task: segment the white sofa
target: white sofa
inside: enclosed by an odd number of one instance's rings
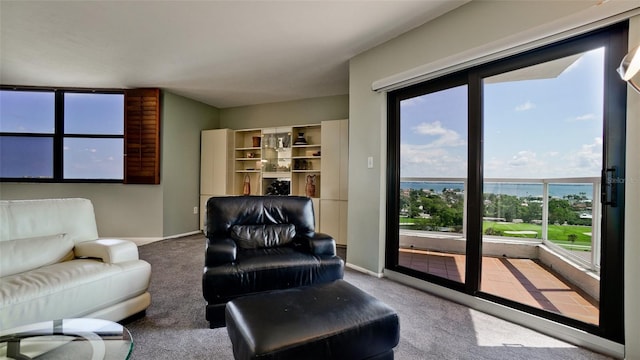
[[[151,264],[139,259],[137,246],[133,242],[119,239],[99,239],[93,206],[88,199],[6,200],[0,201],[0,329],[6,329],[30,323],[63,318],[90,317],[118,321],[143,311],[150,305],[151,299],[148,289],[151,272]]]

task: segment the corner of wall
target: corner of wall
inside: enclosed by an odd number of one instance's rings
[[[634,340],[640,332],[640,311],[638,305],[640,301],[640,284],[637,280],[637,276],[640,272],[640,263],[638,259],[640,252],[640,243],[637,238],[640,233],[640,201],[640,156],[640,145],[637,140],[640,136],[640,94],[628,87],[627,108],[627,136],[625,196],[625,239],[624,243],[625,255],[624,261],[625,265],[625,277],[624,281],[625,293],[625,338],[626,336],[625,358],[629,360],[640,360],[640,343]],[[630,19],[629,26],[629,49],[640,45],[640,15]],[[635,76],[640,78],[640,74]]]

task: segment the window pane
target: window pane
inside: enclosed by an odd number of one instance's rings
[[[53,92],[38,91],[22,91],[0,90],[0,132],[31,133],[45,133],[50,134],[55,131],[54,102],[55,97]]]
[[[598,227],[600,215],[597,194],[603,160],[604,47],[490,77],[484,79],[484,174],[482,291],[592,324],[599,324],[600,275],[599,270],[600,232]]]
[[[458,282],[465,282],[465,255],[466,239],[464,235],[465,187],[467,176],[467,85],[447,89],[400,101],[400,212],[399,216],[400,228],[399,240],[400,244],[398,264],[405,267]]]
[[[65,179],[110,179],[123,180],[123,139],[106,139],[84,138],[66,138],[64,141],[64,153],[63,157],[64,163],[63,175]]]
[[[2,136],[0,139],[0,177],[7,178],[53,178],[53,139],[48,137],[22,137]]]
[[[72,93],[64,93],[64,125],[66,134],[96,134],[123,135],[124,123],[124,94]]]

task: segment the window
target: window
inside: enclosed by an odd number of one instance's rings
[[[4,181],[56,182],[121,182],[130,183],[126,179],[136,179],[132,183],[159,184],[159,93],[158,89],[138,89],[123,91],[95,91],[63,89],[26,89],[3,87],[0,92],[0,178]],[[139,93],[147,94],[144,101],[140,101]],[[129,158],[125,154],[125,147],[129,144]],[[127,122],[129,131],[125,134]],[[125,106],[127,100],[130,104]]]
[[[53,147],[55,131],[55,94],[51,91],[14,91],[2,89],[0,95],[0,177],[4,178],[37,179],[52,179],[54,175],[53,161],[54,157]]]
[[[124,99],[124,94],[72,93],[68,92],[64,94],[64,106],[63,175],[63,179],[112,179],[123,180]]]
[[[623,344],[623,253],[624,183],[624,143],[626,87],[614,70],[625,53],[627,23],[605,29],[388,93],[388,137],[389,160],[386,267],[399,272],[593,333]]]

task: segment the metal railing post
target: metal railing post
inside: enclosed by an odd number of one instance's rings
[[[543,197],[542,220],[542,225],[541,236],[542,240],[548,240],[548,236],[549,206],[549,183],[543,180],[543,193],[542,197]]]

